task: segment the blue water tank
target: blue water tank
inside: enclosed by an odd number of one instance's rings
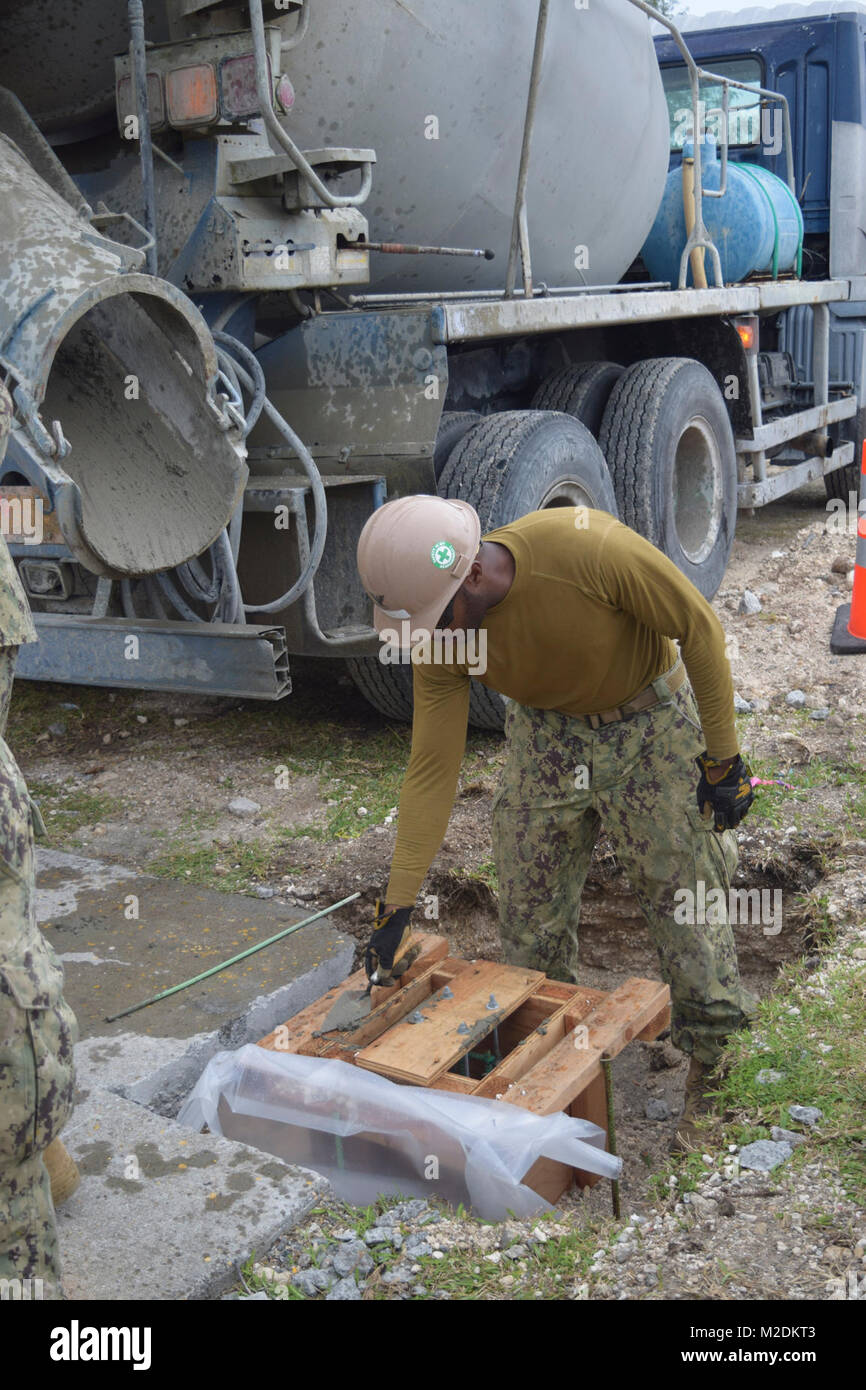
[[[720,198],[703,198],[703,218],[710,236],[718,248],[725,284],[739,283],[753,273],[776,274],[798,270],[803,236],[803,216],[795,197],[785,182],[758,165],[728,160],[725,194]],[[678,287],[681,255],[687,239],[682,193],[682,170],[680,166],[669,172],[660,208],[641,254],[651,278]],[[715,139],[709,136],[701,141],[702,183],[704,190],[720,188],[721,165]],[[704,258],[708,286],[715,284],[711,258],[707,252]],[[691,141],[683,147],[684,158],[692,155]],[[693,286],[690,263],[687,267],[686,285]]]

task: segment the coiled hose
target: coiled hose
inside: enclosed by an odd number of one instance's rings
[[[320,564],[327,536],[327,505],[324,487],[316,464],[306,447],[267,397],[264,372],[253,352],[235,337],[216,329],[213,334],[221,370],[241,398],[241,386],[252,395],[246,414],[242,437],[247,437],[263,412],[295,452],[310,483],[314,508],[314,530],[308,560],[297,580],[285,593],[267,603],[246,605],[242,600],[236,567],[240,544],[242,521],[242,501],[228,525],[208,550],[212,570],[209,576],[197,557],[168,572],[146,577],[145,585],[151,602],[161,616],[165,616],[164,598],[185,621],[203,621],[186,600],[215,605],[210,622],[244,623],[247,613],[269,613],[281,611],[302,596],[314,578]],[[121,602],[125,616],[136,618],[130,582],[124,579],[121,583]]]

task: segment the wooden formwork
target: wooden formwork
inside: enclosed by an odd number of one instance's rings
[[[444,936],[416,934],[422,945],[418,957],[397,986],[373,989],[371,1013],[355,1030],[322,1034],[321,1026],[341,992],[367,987],[363,969],[260,1040],[259,1047],[340,1060],[379,1073],[397,1082],[504,1100],[543,1115],[560,1111],[592,1121],[607,1131],[607,1108],[602,1059],[616,1056],[632,1039],[653,1040],[670,1024],[670,989],[657,981],[633,978],[609,993],[547,979],[542,973],[519,967],[451,957]],[[549,1202],[556,1202],[574,1181],[584,1187],[598,1180],[597,1176],[542,1157],[523,1180]],[[499,1059],[491,1066],[491,1049]]]

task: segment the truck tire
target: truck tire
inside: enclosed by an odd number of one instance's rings
[[[411,722],[413,712],[412,665],[382,664],[376,656],[361,658],[347,658],[346,663],[348,672],[357,688],[368,702],[380,713],[389,718],[402,722]]]
[[[477,411],[443,411],[440,421],[434,448],[434,468],[436,480],[438,481],[453,449],[468,431],[483,418]]]
[[[703,365],[689,358],[656,358],[636,363],[625,371],[612,391],[604,416],[599,441],[612,473],[621,520],[662,550],[708,599],[716,593],[724,575],[734,537],[737,503],[737,469],[733,435],[725,402],[713,377]]]
[[[603,455],[587,428],[569,414],[531,410],[502,412],[485,418],[455,446],[439,481],[440,495],[468,501],[478,512],[484,533],[530,512],[552,506],[583,505],[617,514],[615,493]],[[505,703],[501,696],[473,680],[470,701],[470,723],[479,728],[500,730],[504,725]]]
[[[828,500],[833,499],[841,500],[847,505],[852,491],[859,498],[860,480],[860,465],[857,461],[824,475],[825,494]],[[855,451],[855,460],[857,455]]]
[[[532,408],[564,412],[579,420],[597,439],[605,409],[612,391],[624,370],[619,364],[603,361],[591,361],[571,364],[553,373],[542,382],[531,402]]]

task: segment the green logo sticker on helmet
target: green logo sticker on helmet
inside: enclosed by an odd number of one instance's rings
[[[431,550],[431,558],[432,562],[437,568],[445,570],[449,569],[454,565],[456,558],[456,552],[454,546],[446,541],[441,541],[434,544]]]

